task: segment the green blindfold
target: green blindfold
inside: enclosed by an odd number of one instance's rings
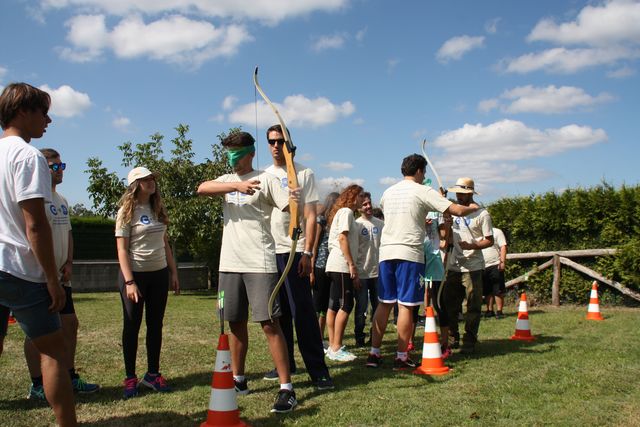
[[[255,145],[248,146],[236,149],[230,150],[228,149],[226,152],[228,159],[228,163],[232,169],[234,168],[240,159],[246,155],[255,152],[255,147]]]

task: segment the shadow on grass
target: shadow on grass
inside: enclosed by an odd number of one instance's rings
[[[163,411],[165,412],[142,413],[110,418],[103,420],[92,422],[83,423],[82,425],[95,427],[138,426],[149,426],[151,425],[160,427],[165,426],[191,426],[198,425],[206,419],[206,412],[203,418],[185,415],[173,412]]]
[[[488,358],[507,355],[513,353],[525,353],[538,354],[550,352],[555,349],[555,345],[546,346],[542,348],[535,348],[543,344],[548,344],[556,342],[563,338],[558,336],[536,335],[534,341],[526,341],[512,340],[507,338],[503,339],[492,339],[482,340],[477,344],[475,353],[467,355],[456,352],[451,357],[451,362],[455,362],[461,360],[467,360],[484,358]]]

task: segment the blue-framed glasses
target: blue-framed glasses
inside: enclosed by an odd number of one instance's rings
[[[49,168],[56,172],[59,170],[63,170],[63,172],[66,168],[66,163],[59,162],[61,163],[54,163],[49,165]]]

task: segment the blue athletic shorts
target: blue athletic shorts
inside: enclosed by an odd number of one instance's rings
[[[27,337],[32,339],[52,333],[60,329],[61,325],[59,314],[49,312],[48,307],[52,303],[45,283],[36,283],[23,280],[0,270],[0,304],[10,309]]]
[[[424,288],[420,280],[421,275],[424,271],[424,264],[402,260],[389,260],[380,262],[379,266],[378,289],[378,300],[384,303],[398,303],[407,306],[416,306],[421,304],[424,299]]]

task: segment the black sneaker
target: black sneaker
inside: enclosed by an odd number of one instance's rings
[[[496,320],[497,319],[501,319],[504,318],[504,315],[502,311],[497,311],[495,315]]]
[[[410,359],[408,358],[405,360],[401,360],[403,359],[395,358],[394,363],[393,370],[400,370],[415,369],[418,365]]]
[[[264,380],[274,381],[279,379],[278,373],[276,368],[275,368],[270,371],[267,372],[263,377]],[[297,370],[291,370],[290,373],[292,376],[297,374]]]
[[[272,413],[287,413],[292,411],[297,404],[295,393],[294,390],[280,389],[278,393],[274,404],[271,410]]]
[[[245,395],[249,394],[248,383],[246,379],[242,381],[238,381],[234,379],[235,390],[238,395]]]
[[[377,354],[370,353],[368,356],[366,363],[366,366],[372,368],[378,368],[382,363],[382,357],[379,355],[375,355]]]
[[[359,348],[363,348],[367,347],[367,345],[364,338],[357,338],[356,341],[356,347]]]
[[[327,376],[328,377],[322,377],[316,380],[314,383],[315,388],[320,391],[329,390],[333,390],[335,387],[333,382],[331,378]]]
[[[485,311],[483,315],[483,317],[487,319],[491,318],[496,317],[496,313],[492,311]]]
[[[459,335],[450,335],[449,338],[449,343],[451,348],[454,349],[458,349],[460,346],[460,339]]]

